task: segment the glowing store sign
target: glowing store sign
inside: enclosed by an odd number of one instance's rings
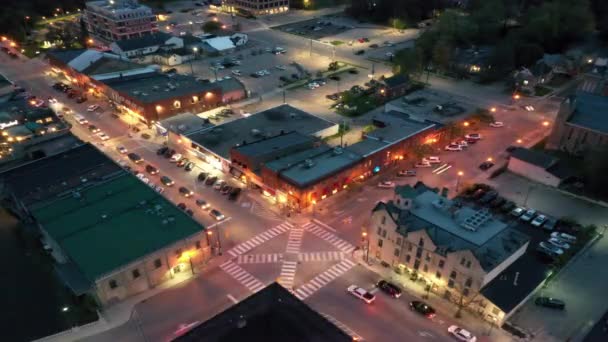
[[[14,126],[18,125],[20,123],[16,120],[12,120],[14,121],[6,122],[1,122],[0,125],[0,130],[3,129]]]

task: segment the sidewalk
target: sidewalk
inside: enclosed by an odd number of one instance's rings
[[[458,322],[456,324],[471,330],[478,337],[478,341],[484,341],[503,342],[518,340],[517,338],[509,334],[496,326],[492,327],[489,323],[482,320],[476,317],[465,309],[461,310],[461,318],[455,318],[455,313],[459,310],[456,305],[439,297],[435,294],[431,292],[428,299],[423,300],[428,303],[452,321]],[[411,280],[405,275],[396,274],[391,268],[382,267],[379,263],[374,263],[368,264],[364,259],[364,250],[359,250],[354,253],[354,259],[362,266],[379,275],[383,278],[397,284],[409,294],[423,299],[427,294],[422,284]]]
[[[153,289],[144,292],[129,298],[117,304],[106,308],[102,312],[98,312],[100,317],[98,321],[82,326],[75,327],[71,329],[36,340],[36,341],[53,342],[77,341],[118,327],[126,323],[131,320],[138,304],[166,290],[183,283],[194,280],[209,270],[217,267],[231,257],[227,253],[220,256],[215,256],[206,264],[195,267],[195,274],[186,273],[179,275],[172,279],[161,284]]]

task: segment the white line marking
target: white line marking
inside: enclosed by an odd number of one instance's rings
[[[231,295],[229,294],[227,295],[228,299],[230,299],[233,303],[237,304],[238,302],[238,300]]]
[[[331,231],[336,232],[336,230],[332,227],[316,219],[313,219],[313,223],[314,222],[323,227]]]

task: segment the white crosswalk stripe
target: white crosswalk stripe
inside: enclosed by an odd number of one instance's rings
[[[264,288],[264,284],[259,280],[239,266],[232,261],[228,261],[220,265],[220,268],[252,292],[256,292]]]
[[[261,244],[294,227],[290,222],[283,222],[283,223],[253,237],[246,241],[239,244],[228,251],[231,256],[236,257],[245,253],[251,250]]]
[[[267,254],[253,254],[239,255],[236,260],[236,264],[250,264],[271,263],[278,263],[282,262],[283,258],[283,253],[269,253]]]
[[[293,287],[294,280],[298,263],[294,261],[283,261],[281,272],[278,282],[284,287],[291,290]]]
[[[303,285],[295,291],[296,298],[303,300],[313,294],[327,284],[343,274],[349,270],[357,264],[349,259],[344,259],[339,263],[333,266],[309,281],[309,282]]]
[[[299,253],[302,241],[303,233],[304,233],[303,229],[299,228],[292,228],[289,233],[289,235],[286,250],[287,253]]]
[[[318,252],[298,253],[298,261],[305,262],[333,261],[339,261],[345,259],[346,255],[345,253],[336,251],[327,251],[323,252]]]
[[[304,228],[320,238],[328,242],[340,250],[345,253],[350,253],[356,248],[348,242],[341,239],[334,234],[329,232],[323,228],[314,223],[310,222],[303,225],[303,229]]]
[[[357,334],[351,329],[343,323],[336,319],[332,316],[324,313],[319,313],[339,328],[352,337],[354,341],[363,341],[363,338],[359,335]]]

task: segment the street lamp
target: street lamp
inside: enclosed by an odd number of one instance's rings
[[[368,235],[366,231],[363,231],[362,234],[362,244],[365,244],[366,242],[366,252],[365,261],[369,263],[369,246],[370,242],[368,236],[366,235]]]
[[[488,162],[492,162],[493,160],[493,158],[492,157],[488,157],[487,160]]]
[[[457,194],[459,190],[460,180],[464,173],[462,171],[458,171],[457,174],[458,178],[457,176],[456,191]]]
[[[220,235],[220,231],[218,226],[218,232],[217,236],[218,236],[217,240],[218,250],[218,255],[220,256],[222,255],[222,251]],[[212,236],[213,234],[213,232],[211,231],[207,231],[208,236]]]

